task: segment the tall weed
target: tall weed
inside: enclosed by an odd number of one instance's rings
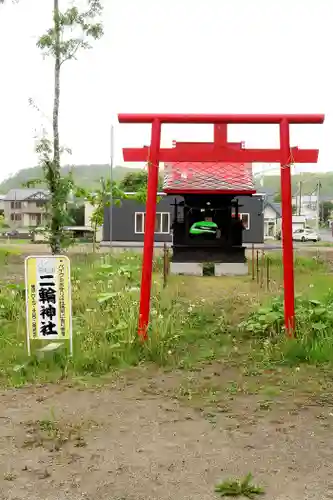
[[[295,307],[296,326],[293,339],[287,338],[284,325],[283,297],[276,298],[267,306],[251,313],[248,319],[239,324],[239,329],[243,334],[261,339],[264,344],[266,357],[269,350],[272,358],[297,364],[301,362],[314,363],[333,363],[333,295],[330,291],[322,301],[301,297],[296,297]]]
[[[90,255],[79,255],[72,264],[72,280],[74,357],[70,359],[66,350],[40,360],[37,354],[41,341],[32,341],[32,347],[35,355],[27,362],[25,339],[25,305],[23,285],[8,285],[2,288],[0,295],[0,323],[2,327],[0,337],[0,345],[2,352],[0,367],[3,376],[7,377],[13,370],[13,365],[22,366],[23,378],[29,380],[47,376],[64,377],[71,373],[75,375],[101,375],[119,367],[137,365],[143,362],[153,362],[159,365],[188,366],[197,360],[210,358],[218,355],[219,349],[227,339],[225,323],[218,320],[222,313],[217,314],[210,305],[205,305],[200,298],[196,301],[190,300],[182,296],[179,290],[163,288],[160,274],[154,272],[151,302],[151,316],[147,342],[142,342],[137,334],[141,269],[141,255],[129,252],[113,255],[104,255],[97,258]],[[160,270],[160,262],[154,265],[155,271]]]

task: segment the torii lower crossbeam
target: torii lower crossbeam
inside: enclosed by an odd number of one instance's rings
[[[298,115],[293,114],[253,115],[223,115],[147,114],[120,114],[118,118],[120,123],[152,123],[151,143],[150,147],[136,148],[124,148],[123,152],[125,161],[148,161],[148,187],[146,209],[146,220],[145,229],[138,333],[142,339],[146,339],[149,321],[155,222],[159,162],[240,162],[281,163],[282,231],[284,282],[284,310],[286,331],[289,336],[293,336],[295,324],[294,295],[294,274],[292,228],[291,183],[290,163],[316,163],[318,159],[318,150],[304,150],[297,148],[290,148],[290,124],[323,124],[325,115],[314,114]],[[241,144],[227,143],[227,124],[278,124],[280,129],[280,149],[244,149]],[[214,126],[214,143],[176,143],[174,149],[160,149],[161,127],[164,123],[213,124]]]

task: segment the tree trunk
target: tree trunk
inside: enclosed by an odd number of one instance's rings
[[[55,38],[55,58],[54,81],[54,92],[53,115],[53,161],[51,166],[50,164],[50,185],[52,204],[51,238],[51,246],[52,254],[59,254],[61,251],[61,223],[59,215],[59,204],[58,195],[60,180],[60,150],[59,127],[60,86],[60,73],[61,63],[60,40],[60,29],[61,31],[59,16],[59,0],[54,0],[54,10],[53,14]]]

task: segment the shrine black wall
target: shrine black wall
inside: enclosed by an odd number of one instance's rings
[[[141,216],[135,215],[145,213],[145,205],[133,200],[123,200],[120,206],[113,206],[112,211],[112,240],[115,242],[123,242],[125,246],[130,243],[143,243],[144,234],[137,231]],[[249,229],[243,231],[243,243],[254,243],[259,244],[264,242],[264,228],[263,199],[259,196],[240,196],[238,198],[240,207],[238,212],[249,214]],[[168,196],[163,195],[160,201],[157,205],[157,213],[169,213],[170,227],[173,219],[174,209],[173,205],[175,199],[183,199],[172,195]],[[110,241],[110,207],[105,208],[103,231],[103,241],[107,242]],[[155,233],[155,242],[160,243],[173,241],[170,232],[166,234]]]

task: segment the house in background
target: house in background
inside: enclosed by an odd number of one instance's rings
[[[281,204],[265,200],[264,205],[264,240],[277,239],[281,236],[282,222],[282,211]],[[307,218],[303,215],[299,216],[294,214],[292,217],[292,228],[293,232],[299,229],[305,229],[307,222]]]
[[[5,196],[3,201],[4,205],[4,214],[5,224],[9,226],[12,229],[19,229],[35,227],[44,225],[46,221],[46,204],[49,199],[49,194],[47,190],[39,189],[30,189],[12,189]]]
[[[278,235],[281,230],[281,204],[266,200],[264,203],[264,239],[277,239]]]
[[[85,201],[84,206],[84,228],[86,232],[93,232],[94,228],[92,222],[91,223],[91,218],[95,209],[95,207],[89,203],[90,202]],[[103,237],[103,226],[101,226],[97,228],[95,239],[96,237],[96,242],[101,242]]]
[[[257,193],[261,196],[263,197],[264,201],[274,202],[274,200],[277,194],[278,194],[275,190],[269,189],[261,186],[259,187]]]
[[[112,208],[112,242],[115,246],[124,247],[139,247],[143,246],[146,209],[145,205],[133,199],[124,199],[119,206],[107,207],[105,209],[103,231],[103,239],[102,244],[106,245],[110,245],[110,213]],[[240,207],[239,211],[245,227],[243,234],[243,240],[244,244],[249,244],[253,243],[260,244],[264,242],[264,231],[263,201],[261,196],[240,196],[238,198]],[[172,233],[171,229],[174,217],[174,208],[175,198],[178,202],[181,197],[173,196],[168,196],[163,192],[157,194],[160,198],[157,208],[155,230],[155,246],[161,246],[165,243],[172,244]]]
[[[4,215],[4,210],[5,202],[4,204],[5,195],[1,195],[0,193],[0,215]]]

